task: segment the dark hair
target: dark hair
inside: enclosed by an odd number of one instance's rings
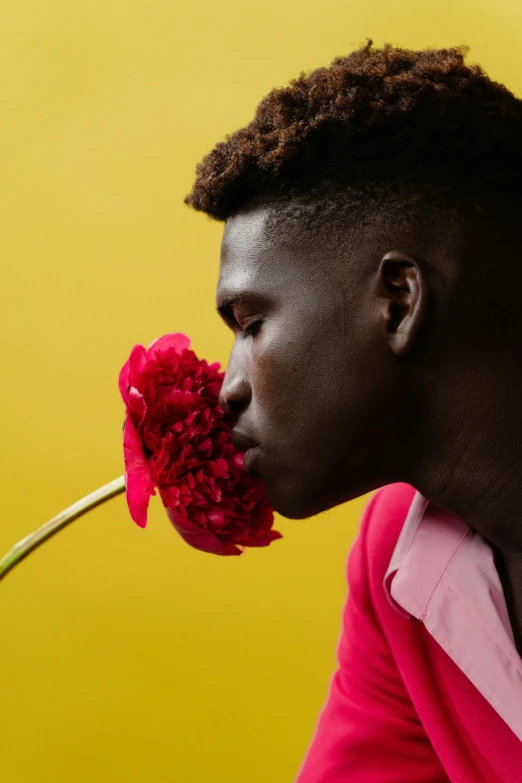
[[[370,202],[400,204],[407,199],[425,214],[472,219],[477,225],[509,209],[518,218],[522,204],[522,102],[503,85],[490,79],[480,66],[463,63],[469,47],[412,51],[386,44],[382,49],[373,49],[371,38],[364,46],[344,57],[334,59],[331,65],[301,75],[284,88],[272,90],[260,103],[251,123],[219,142],[197,167],[197,179],[185,203],[222,221],[253,200],[280,200],[289,205],[306,204],[314,210],[347,204],[365,209]]]

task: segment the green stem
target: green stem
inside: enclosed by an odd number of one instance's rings
[[[0,580],[35,549],[73,521],[90,510],[125,491],[125,476],[121,476],[99,488],[67,508],[54,517],[39,528],[18,542],[0,561]]]

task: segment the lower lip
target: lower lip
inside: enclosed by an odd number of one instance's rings
[[[243,454],[243,464],[244,468],[247,473],[252,469],[254,461],[258,452],[259,447],[257,445],[246,450]]]

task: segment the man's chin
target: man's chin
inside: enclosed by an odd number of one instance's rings
[[[302,472],[294,467],[289,468],[284,462],[272,460],[263,461],[260,457],[259,460],[252,460],[253,465],[259,466],[259,477],[263,482],[268,499],[276,513],[283,517],[290,519],[304,519],[316,516],[350,499],[357,497],[362,493],[354,486],[349,487],[348,491],[352,490],[351,497],[347,497],[345,492],[340,492],[339,485],[343,486],[344,480],[332,481],[332,475],[326,469],[317,474],[312,471]]]
[[[266,481],[265,487],[268,498],[275,511],[281,516],[290,519],[304,519],[316,516],[322,513],[345,503],[363,496],[377,487],[374,483],[369,482],[359,485],[353,485],[336,494],[333,490],[329,493],[311,492],[309,487],[301,490],[282,486],[271,486],[270,481]]]
[[[309,497],[305,497],[303,493],[285,493],[281,491],[277,491],[271,492],[268,486],[266,487],[267,495],[270,502],[275,511],[281,516],[288,519],[306,519],[317,515],[331,507],[331,506]]]

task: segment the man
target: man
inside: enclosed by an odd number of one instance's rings
[[[478,67],[465,64],[466,47],[412,52],[390,46],[373,50],[371,39],[362,48],[271,93],[260,103],[253,121],[218,145],[197,168],[197,179],[186,203],[225,223],[217,295],[218,310],[236,336],[221,393],[221,406],[236,417],[238,447],[257,446],[245,455],[246,469],[262,478],[274,510],[291,519],[305,518],[379,488],[368,504],[347,564],[349,589],[336,671],[313,741],[299,774],[298,783],[405,783],[522,781],[522,274],[522,102]]]

